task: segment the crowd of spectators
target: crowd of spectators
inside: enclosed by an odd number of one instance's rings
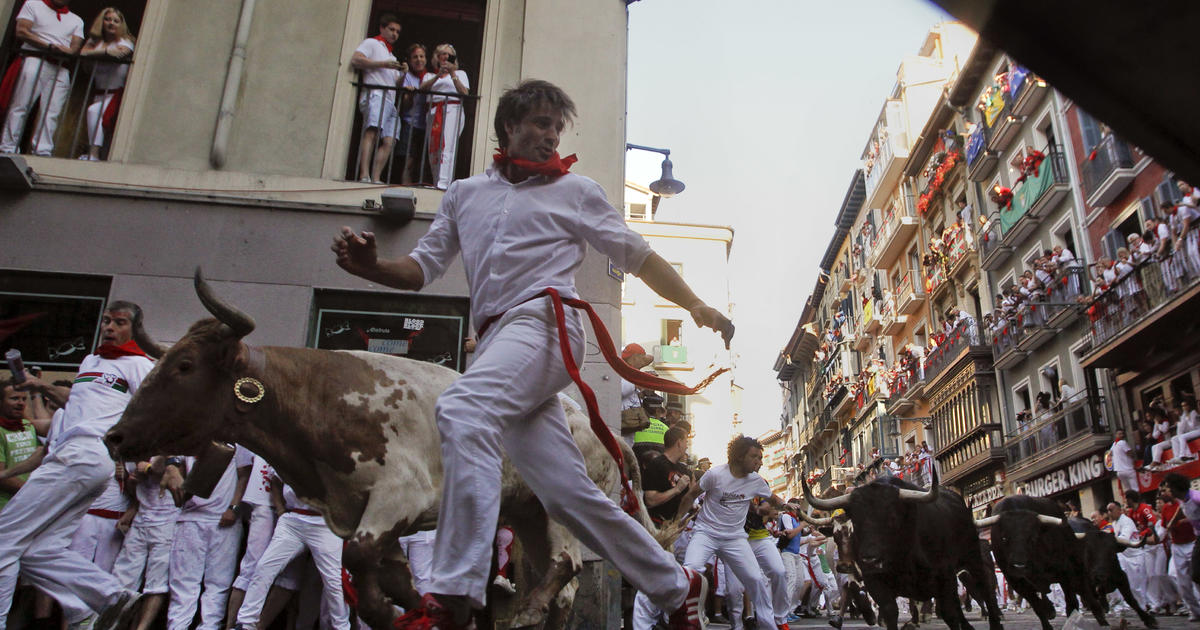
[[[1182,398],[1173,406],[1167,404],[1162,396],[1158,396],[1148,405],[1143,416],[1138,420],[1132,437],[1134,458],[1142,462],[1142,469],[1154,471],[1175,466],[1196,459],[1189,445],[1190,441],[1200,436],[1200,416],[1197,412],[1195,400],[1189,397]],[[1173,458],[1164,462],[1165,453],[1169,448]]]

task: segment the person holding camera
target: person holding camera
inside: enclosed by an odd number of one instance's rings
[[[379,35],[365,39],[356,49],[350,61],[351,66],[361,73],[362,87],[360,91],[359,108],[363,118],[362,126],[363,130],[359,145],[358,176],[360,182],[382,184],[382,172],[390,157],[397,137],[400,131],[400,122],[395,102],[396,92],[393,88],[401,86],[405,75],[408,71],[408,65],[395,57],[393,49],[401,31],[401,24],[395,15],[386,12],[379,19]]]
[[[453,178],[458,139],[465,125],[465,118],[460,95],[468,94],[470,86],[466,73],[458,68],[456,49],[450,44],[444,43],[437,46],[434,51],[431,72],[420,85],[420,89],[434,92],[428,95],[429,109],[427,127],[429,135],[427,144],[430,158],[430,166],[434,174],[436,188],[446,190]]]

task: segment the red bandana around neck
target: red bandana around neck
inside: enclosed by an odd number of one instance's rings
[[[57,19],[61,22],[63,16],[69,12],[69,8],[66,6],[61,7],[57,6],[49,0],[42,0],[45,5],[54,11],[55,11]]]
[[[105,359],[114,359],[126,356],[140,356],[149,358],[143,350],[137,345],[135,341],[131,340],[119,345],[108,344],[100,345],[96,350],[96,354]]]
[[[25,421],[22,419],[11,419],[4,417],[0,417],[0,428],[10,432],[19,432],[25,429]]]
[[[389,53],[393,53],[393,44],[389,43],[383,36],[379,35],[373,37],[373,39],[377,40],[384,44],[387,49]],[[50,0],[42,0],[47,2]]]
[[[558,177],[568,173],[572,165],[578,161],[577,155],[573,154],[562,159],[557,152],[548,160],[541,162],[535,162],[509,156],[504,149],[498,149],[494,155],[494,161],[496,165],[503,166],[510,164],[522,170],[535,174],[551,177]]]

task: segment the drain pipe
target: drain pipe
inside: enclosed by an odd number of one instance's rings
[[[210,162],[215,169],[222,169],[226,161],[229,141],[238,98],[240,94],[240,88],[246,54],[246,45],[249,38],[252,18],[257,0],[242,0],[242,6],[230,59],[216,126],[210,157]]]

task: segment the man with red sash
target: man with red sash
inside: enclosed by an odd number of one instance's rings
[[[59,117],[70,93],[70,74],[62,56],[72,56],[78,53],[83,43],[83,21],[79,16],[69,11],[70,0],[26,0],[17,16],[15,34],[21,43],[20,52],[0,81],[0,109],[8,109],[0,141],[0,153],[16,153],[26,119],[35,102],[39,101],[42,115],[33,135],[33,150],[36,155],[50,156],[54,148],[54,139]],[[38,52],[39,56],[30,56],[27,52]],[[40,56],[48,53],[54,57]]]
[[[701,628],[707,585],[700,574],[683,568],[588,478],[582,457],[570,433],[556,394],[574,379],[581,387],[596,434],[619,461],[620,453],[573,361],[583,354],[585,334],[579,311],[563,309],[563,304],[586,309],[586,302],[578,301],[573,279],[590,245],[664,297],[688,310],[698,325],[720,331],[727,344],[734,328],[725,316],[699,299],[665,260],[651,250],[643,237],[630,230],[596,181],[567,172],[575,157],[559,158],[556,150],[563,130],[576,108],[564,91],[545,81],[527,80],[504,93],[498,103],[494,125],[500,146],[494,165],[483,174],[452,183],[429,230],[409,255],[398,259],[378,259],[374,234],[343,227],[332,246],[340,267],[375,283],[416,291],[439,277],[460,253],[470,287],[473,319],[480,327],[474,363],[439,399],[435,410],[442,443],[443,490],[430,587],[421,607],[398,619],[397,628],[465,628],[471,607],[483,608],[499,506],[501,459],[505,453],[554,519],[563,524],[590,549],[614,564],[630,583],[671,616],[671,628]],[[589,311],[604,356],[622,377],[643,381],[650,377],[624,365],[594,313]],[[626,507],[637,506],[626,485]]]
[[[63,604],[69,623],[83,622],[92,610],[100,614],[95,627],[101,630],[124,626],[131,619],[139,594],[122,589],[117,579],[68,547],[73,531],[113,474],[113,464],[101,436],[116,423],[153,364],[132,339],[143,337],[141,308],[130,302],[113,301],[102,314],[100,344],[95,353],[84,358],[72,388],[58,387],[32,377],[18,387],[38,391],[64,408],[61,420],[56,423],[43,461],[0,514],[0,575],[0,628],[6,625],[8,610],[19,575]]]

